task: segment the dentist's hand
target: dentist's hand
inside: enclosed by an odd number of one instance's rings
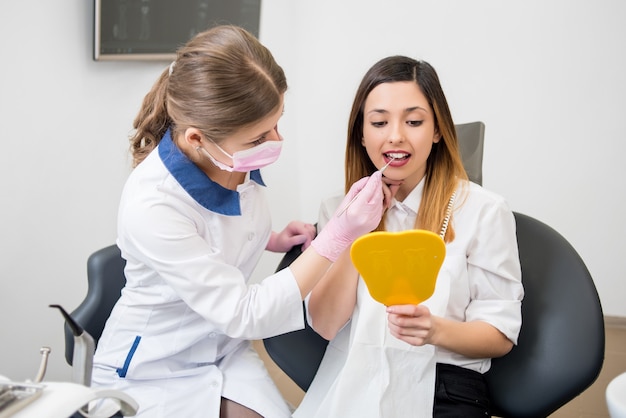
[[[342,252],[358,237],[375,229],[380,222],[383,212],[385,195],[380,170],[367,177],[365,177],[354,183],[333,217],[311,243],[314,250],[319,254],[333,262],[337,259]]]
[[[316,232],[316,228],[313,224],[309,224],[297,221],[292,221],[279,233],[272,231],[270,239],[266,247],[266,250],[274,252],[287,252],[294,246],[302,244],[302,250],[304,250],[308,247],[315,236]]]

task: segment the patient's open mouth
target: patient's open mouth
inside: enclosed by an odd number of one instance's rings
[[[402,160],[406,159],[410,157],[410,153],[398,152],[391,152],[389,153],[385,153],[383,154],[386,159]]]

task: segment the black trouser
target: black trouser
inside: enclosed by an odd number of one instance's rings
[[[483,375],[478,372],[457,366],[437,363],[436,371],[435,394],[433,413],[433,418],[453,418],[462,417],[466,418],[479,417],[490,417],[490,411],[488,390]]]

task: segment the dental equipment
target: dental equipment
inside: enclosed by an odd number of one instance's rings
[[[358,196],[358,192],[345,206],[339,213],[337,216],[338,217],[342,215],[356,199]],[[382,175],[384,172],[391,163],[391,162],[395,160],[395,157],[391,157],[391,159],[378,171],[380,171]]]
[[[73,382],[89,387],[91,384],[93,360],[93,356],[95,352],[95,343],[93,337],[86,331],[59,305],[49,305],[49,307],[58,308],[61,312],[74,336],[74,346],[72,366],[73,378]]]
[[[96,418],[110,417],[118,413],[124,416],[135,416],[139,408],[137,401],[129,395],[119,390],[91,388],[91,374],[95,344],[90,334],[84,329],[59,305],[48,305],[60,310],[74,336],[73,369],[73,382],[53,382],[44,380],[49,356],[51,351],[49,347],[41,347],[42,358],[37,375],[33,381],[17,382],[0,375],[0,418],[31,418],[35,417],[62,418],[81,415]]]

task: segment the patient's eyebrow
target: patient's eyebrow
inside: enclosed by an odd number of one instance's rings
[[[410,107],[406,109],[405,110],[406,113],[409,113],[417,110],[422,111],[426,113],[428,113],[428,110],[420,106],[413,106],[415,107]]]
[[[405,113],[410,113],[414,111],[422,111],[428,114],[428,110],[420,106],[413,106],[407,108],[402,111]],[[389,113],[389,111],[385,109],[380,108],[382,109],[375,108],[367,112],[368,114],[371,113],[376,113],[385,114]]]

